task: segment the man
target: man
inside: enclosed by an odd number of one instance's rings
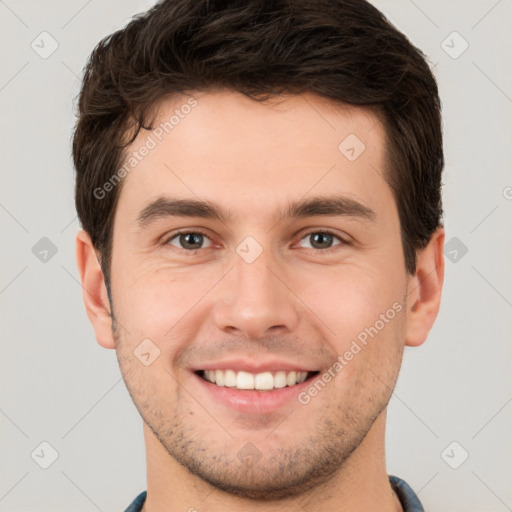
[[[164,0],[97,45],[86,67],[73,146],[77,174],[76,205],[82,227],[75,242],[86,310],[100,346],[115,349],[126,386],[143,420],[147,460],[147,487],[126,510],[132,512],[195,511],[422,511],[423,507],[405,480],[387,474],[384,451],[386,408],[399,373],[404,347],[423,344],[438,314],[444,272],[441,179],[443,164],[440,107],[437,86],[423,55],[373,7],[363,0],[246,0],[242,1]]]

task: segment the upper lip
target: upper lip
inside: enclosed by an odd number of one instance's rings
[[[257,360],[245,358],[235,358],[231,359],[226,359],[221,361],[211,362],[200,364],[193,368],[192,371],[209,370],[226,370],[230,369],[236,371],[245,371],[251,373],[262,373],[268,371],[285,371],[289,372],[294,371],[313,372],[318,370],[318,368],[311,368],[311,366],[292,362],[274,359],[261,360]]]

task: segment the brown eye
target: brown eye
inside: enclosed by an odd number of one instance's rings
[[[198,232],[181,232],[176,234],[167,240],[166,244],[172,245],[181,249],[189,251],[193,251],[201,249],[205,239],[209,240],[207,236],[202,233]],[[174,244],[173,241],[176,241],[178,245]]]

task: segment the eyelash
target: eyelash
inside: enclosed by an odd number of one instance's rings
[[[303,234],[300,241],[309,236],[317,233],[326,234],[338,239],[341,243],[333,246],[326,249],[316,249],[314,248],[308,249],[318,253],[330,253],[340,246],[349,245],[349,242],[338,235],[332,231],[328,230],[323,230],[313,229]],[[194,230],[188,230],[178,231],[170,236],[164,239],[163,244],[165,246],[169,245],[170,242],[181,235],[186,234],[200,234],[207,238],[211,240],[209,236],[205,232],[200,229],[196,229]],[[173,247],[182,252],[194,254],[203,249],[190,250],[179,248]]]

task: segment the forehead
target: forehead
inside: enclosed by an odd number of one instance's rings
[[[275,97],[262,104],[234,91],[215,91],[176,96],[160,102],[152,131],[142,130],[128,149],[124,164],[127,171],[119,199],[116,217],[134,220],[147,203],[163,195],[210,201],[225,205],[225,209],[240,219],[244,215],[274,218],[272,210],[282,210],[289,202],[311,194],[316,196],[336,192],[352,198],[377,210],[392,198],[390,189],[382,177],[385,163],[385,133],[377,115],[369,109],[350,106],[311,94]]]

